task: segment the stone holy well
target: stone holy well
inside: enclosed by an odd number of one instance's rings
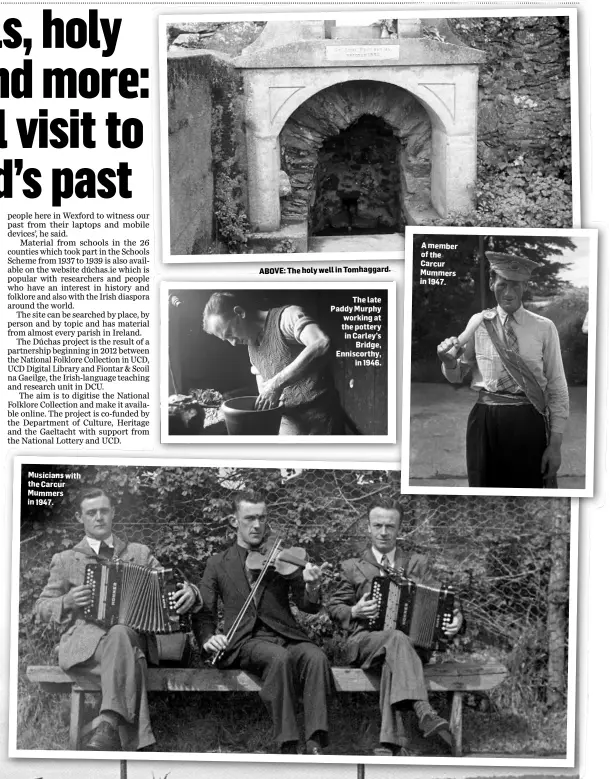
[[[423,224],[473,210],[477,155],[477,107],[479,66],[486,59],[483,52],[463,44],[445,23],[440,34],[440,20],[398,19],[393,37],[381,37],[379,26],[339,27],[332,21],[269,21],[256,39],[231,61],[243,84],[245,146],[243,178],[247,185],[247,214],[253,234],[250,242],[272,248],[287,239],[295,251],[307,251],[312,236],[333,231],[346,234],[353,230],[402,233],[405,224]],[[435,22],[432,36],[421,22]]]

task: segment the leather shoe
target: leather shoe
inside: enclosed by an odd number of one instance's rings
[[[282,743],[280,747],[280,754],[291,754],[295,755],[298,754],[298,741],[288,741]]]
[[[449,723],[435,712],[431,712],[425,714],[419,721],[419,726],[423,734],[424,739],[432,736],[439,735],[444,732],[448,733],[450,732]]]
[[[122,751],[121,742],[118,730],[107,721],[103,720],[95,730],[85,749],[88,751]]]
[[[312,755],[319,756],[323,755],[323,751],[321,746],[319,742],[314,739],[311,739],[306,741],[306,755]]]
[[[401,751],[401,749],[399,745],[388,743],[380,743],[378,747],[373,750],[373,754],[378,757],[391,757],[399,755]]]

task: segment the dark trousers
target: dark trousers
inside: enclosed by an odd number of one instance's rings
[[[483,487],[542,488],[541,460],[547,444],[544,417],[531,405],[489,405],[477,403],[470,412],[467,428],[466,443],[467,466],[469,486]]]
[[[98,683],[101,687],[102,697],[100,712],[111,711],[121,716],[123,725],[119,728],[123,749],[134,751],[153,744],[155,740],[151,726],[146,688],[146,673],[147,665],[144,652],[145,638],[127,626],[114,625],[100,641],[92,658],[84,663],[73,666],[69,672],[79,677],[85,677]]]
[[[300,694],[303,699],[305,738],[310,739],[317,731],[324,747],[327,743],[328,720],[327,711],[328,701],[334,690],[333,678],[327,658],[320,648],[310,642],[292,642],[279,637],[250,638],[240,648],[236,663],[241,669],[254,673],[263,680],[260,695],[272,717],[274,737],[279,744],[299,740],[299,730],[296,717],[296,705]]]
[[[379,701],[381,715],[380,742],[401,745],[401,740],[406,738],[401,712],[410,701],[428,701],[428,696],[423,671],[423,664],[409,637],[397,630],[385,630],[358,634],[353,640],[357,647],[356,664],[365,669],[381,666],[380,694]]]

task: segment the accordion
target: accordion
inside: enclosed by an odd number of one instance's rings
[[[86,566],[84,584],[92,589],[91,603],[83,609],[85,620],[107,628],[119,624],[128,626],[141,633],[167,634],[190,631],[190,617],[177,614],[175,605],[179,595],[179,588],[185,580],[177,569],[167,568],[155,569],[119,560],[113,560],[107,563],[91,563]]]
[[[436,651],[445,649],[448,640],[443,631],[452,622],[455,597],[453,590],[449,587],[436,587],[418,584],[408,579],[401,579],[400,583],[390,576],[372,578],[371,596],[377,603],[379,608],[377,616],[369,620],[369,629],[376,630],[398,629],[409,636],[415,646]]]

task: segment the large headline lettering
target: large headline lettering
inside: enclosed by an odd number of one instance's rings
[[[84,67],[80,69],[59,67],[43,68],[39,78],[35,78],[34,64],[30,56],[34,42],[22,32],[22,22],[15,17],[2,21],[0,49],[23,49],[25,56],[20,66],[12,69],[0,67],[0,98],[26,99],[34,97],[34,84],[40,89],[42,98],[59,100],[83,98],[92,100],[120,98],[129,99],[148,98],[148,69]],[[122,117],[115,111],[110,111],[100,118],[92,112],[72,107],[67,114],[56,116],[48,108],[39,108],[35,116],[14,118],[21,149],[96,149],[100,143],[111,149],[136,149],[143,144],[143,124],[138,118]],[[42,10],[42,49],[99,49],[102,57],[109,58],[115,53],[121,29],[122,19],[100,18],[98,11],[90,9],[86,18],[55,19],[52,11]],[[86,199],[119,197],[127,199],[132,197],[130,181],[132,170],[126,161],[121,161],[115,167],[89,168],[56,167],[50,171],[51,205],[58,206],[70,198]],[[44,190],[43,173],[37,168],[28,166],[24,158],[3,159],[0,169],[0,197],[11,198],[19,188],[28,199],[38,198]],[[0,149],[8,148],[7,133],[8,123],[5,109],[0,109]]]

